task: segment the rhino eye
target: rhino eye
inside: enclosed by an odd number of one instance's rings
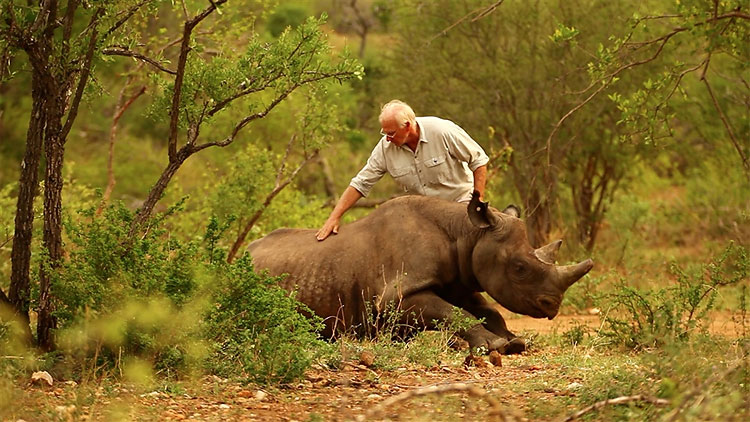
[[[528,271],[526,265],[520,262],[518,262],[513,264],[513,270],[516,275],[521,276],[525,276]]]

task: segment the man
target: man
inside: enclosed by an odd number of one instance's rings
[[[393,100],[383,106],[379,118],[382,138],[373,150],[367,163],[351,181],[323,226],[316,234],[317,240],[323,240],[332,233],[337,234],[342,215],[362,197],[367,196],[375,183],[387,172],[407,193],[439,197],[450,200],[469,203],[473,190],[477,190],[483,198],[486,180],[486,165],[490,159],[481,147],[461,128],[453,122],[435,117],[416,117],[410,106],[398,100]]]

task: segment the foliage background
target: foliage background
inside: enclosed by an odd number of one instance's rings
[[[435,115],[453,120],[467,130],[492,156],[487,196],[494,206],[522,203],[535,245],[563,237],[562,263],[576,261],[589,254],[598,264],[592,274],[566,294],[565,312],[582,312],[607,303],[600,298],[609,295],[617,307],[642,294],[657,309],[701,286],[731,277],[701,279],[702,267],[734,247],[750,247],[750,172],[744,159],[750,154],[750,13],[742,1],[650,0],[633,4],[595,0],[528,2],[385,0],[280,1],[230,2],[195,45],[202,62],[194,65],[185,114],[200,112],[199,102],[242,82],[235,63],[225,58],[231,52],[272,43],[313,16],[328,15],[321,27],[334,56],[348,51],[364,66],[362,77],[294,92],[267,116],[242,131],[230,147],[207,149],[185,161],[158,203],[153,227],[131,248],[122,248],[130,222],[167,162],[169,81],[143,70],[137,59],[103,56],[95,63],[96,77],[88,87],[79,116],[66,144],[63,197],[65,260],[54,281],[63,341],[55,369],[73,376],[92,375],[91,367],[120,368],[123,349],[137,370],[122,376],[138,379],[187,373],[206,363],[222,374],[222,355],[243,363],[242,377],[264,383],[294,379],[310,362],[313,355],[301,354],[298,361],[274,361],[273,349],[314,341],[315,321],[308,326],[281,310],[275,323],[291,329],[271,334],[252,328],[271,325],[250,315],[234,336],[224,324],[223,309],[251,308],[272,302],[294,311],[296,304],[277,292],[263,293],[273,280],[249,277],[247,260],[225,265],[227,253],[256,213],[264,209],[242,245],[279,227],[319,227],[348,183],[365,162],[379,135],[377,120],[380,105],[395,97],[412,104],[418,115]],[[22,55],[12,55],[2,43],[0,74],[0,289],[7,291],[11,270],[9,260],[20,169],[30,111],[30,69]],[[157,51],[179,35],[182,2],[166,2],[138,18],[120,43]],[[117,126],[113,171],[116,182],[109,203],[98,213],[106,185],[109,140],[120,91],[131,96],[141,85],[147,90],[124,113]],[[273,97],[265,93],[215,116],[201,132],[207,138],[221,137],[242,117]],[[712,287],[711,307],[735,311],[743,307],[747,277]],[[663,321],[639,331],[612,325],[611,333],[621,344],[655,345],[654,337],[664,336]],[[284,159],[285,172],[310,159],[288,186],[264,206]],[[32,273],[46,262],[41,243],[41,202],[37,198]],[[381,200],[400,193],[388,176],[378,184],[368,199]],[[370,207],[352,209],[345,218],[348,222],[371,211]],[[159,53],[167,64],[176,63],[175,47]],[[684,28],[660,48],[657,41],[675,28]],[[741,255],[727,272],[747,269]],[[667,308],[666,323],[681,317]],[[193,11],[206,2],[186,1]],[[739,17],[712,20],[732,12]],[[206,342],[206,329],[217,335]]]

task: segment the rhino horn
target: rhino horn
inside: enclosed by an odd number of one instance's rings
[[[559,279],[562,287],[566,289],[577,281],[591,270],[594,264],[590,258],[577,264],[558,267],[558,273],[560,277]]]
[[[475,190],[472,195],[472,198],[468,206],[468,215],[471,222],[476,227],[484,229],[495,226],[498,222],[498,218],[489,208],[488,202],[484,202],[479,199],[479,192]]]
[[[558,240],[553,242],[552,242],[547,245],[534,250],[534,255],[543,262],[549,264],[554,264],[556,260],[557,254],[559,250],[563,240]]]

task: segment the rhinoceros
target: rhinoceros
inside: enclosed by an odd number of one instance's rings
[[[558,312],[565,290],[594,267],[591,258],[574,265],[556,266],[555,259],[561,240],[537,249],[531,247],[517,208],[512,206],[501,212],[480,201],[476,192],[468,205],[425,196],[404,196],[387,201],[367,216],[340,228],[339,233],[321,242],[316,239],[314,229],[279,229],[247,246],[257,270],[267,269],[271,275],[289,274],[281,284],[284,288],[297,290],[297,299],[325,320],[325,336],[374,321],[370,313],[387,309],[388,304],[397,304],[406,323],[419,328],[434,329],[436,324],[448,322],[457,306],[468,317],[483,318],[483,322],[457,333],[473,347],[507,354],[523,352],[526,348],[525,341],[509,331],[495,304],[485,299],[483,291],[508,310],[536,318],[554,318]]]

